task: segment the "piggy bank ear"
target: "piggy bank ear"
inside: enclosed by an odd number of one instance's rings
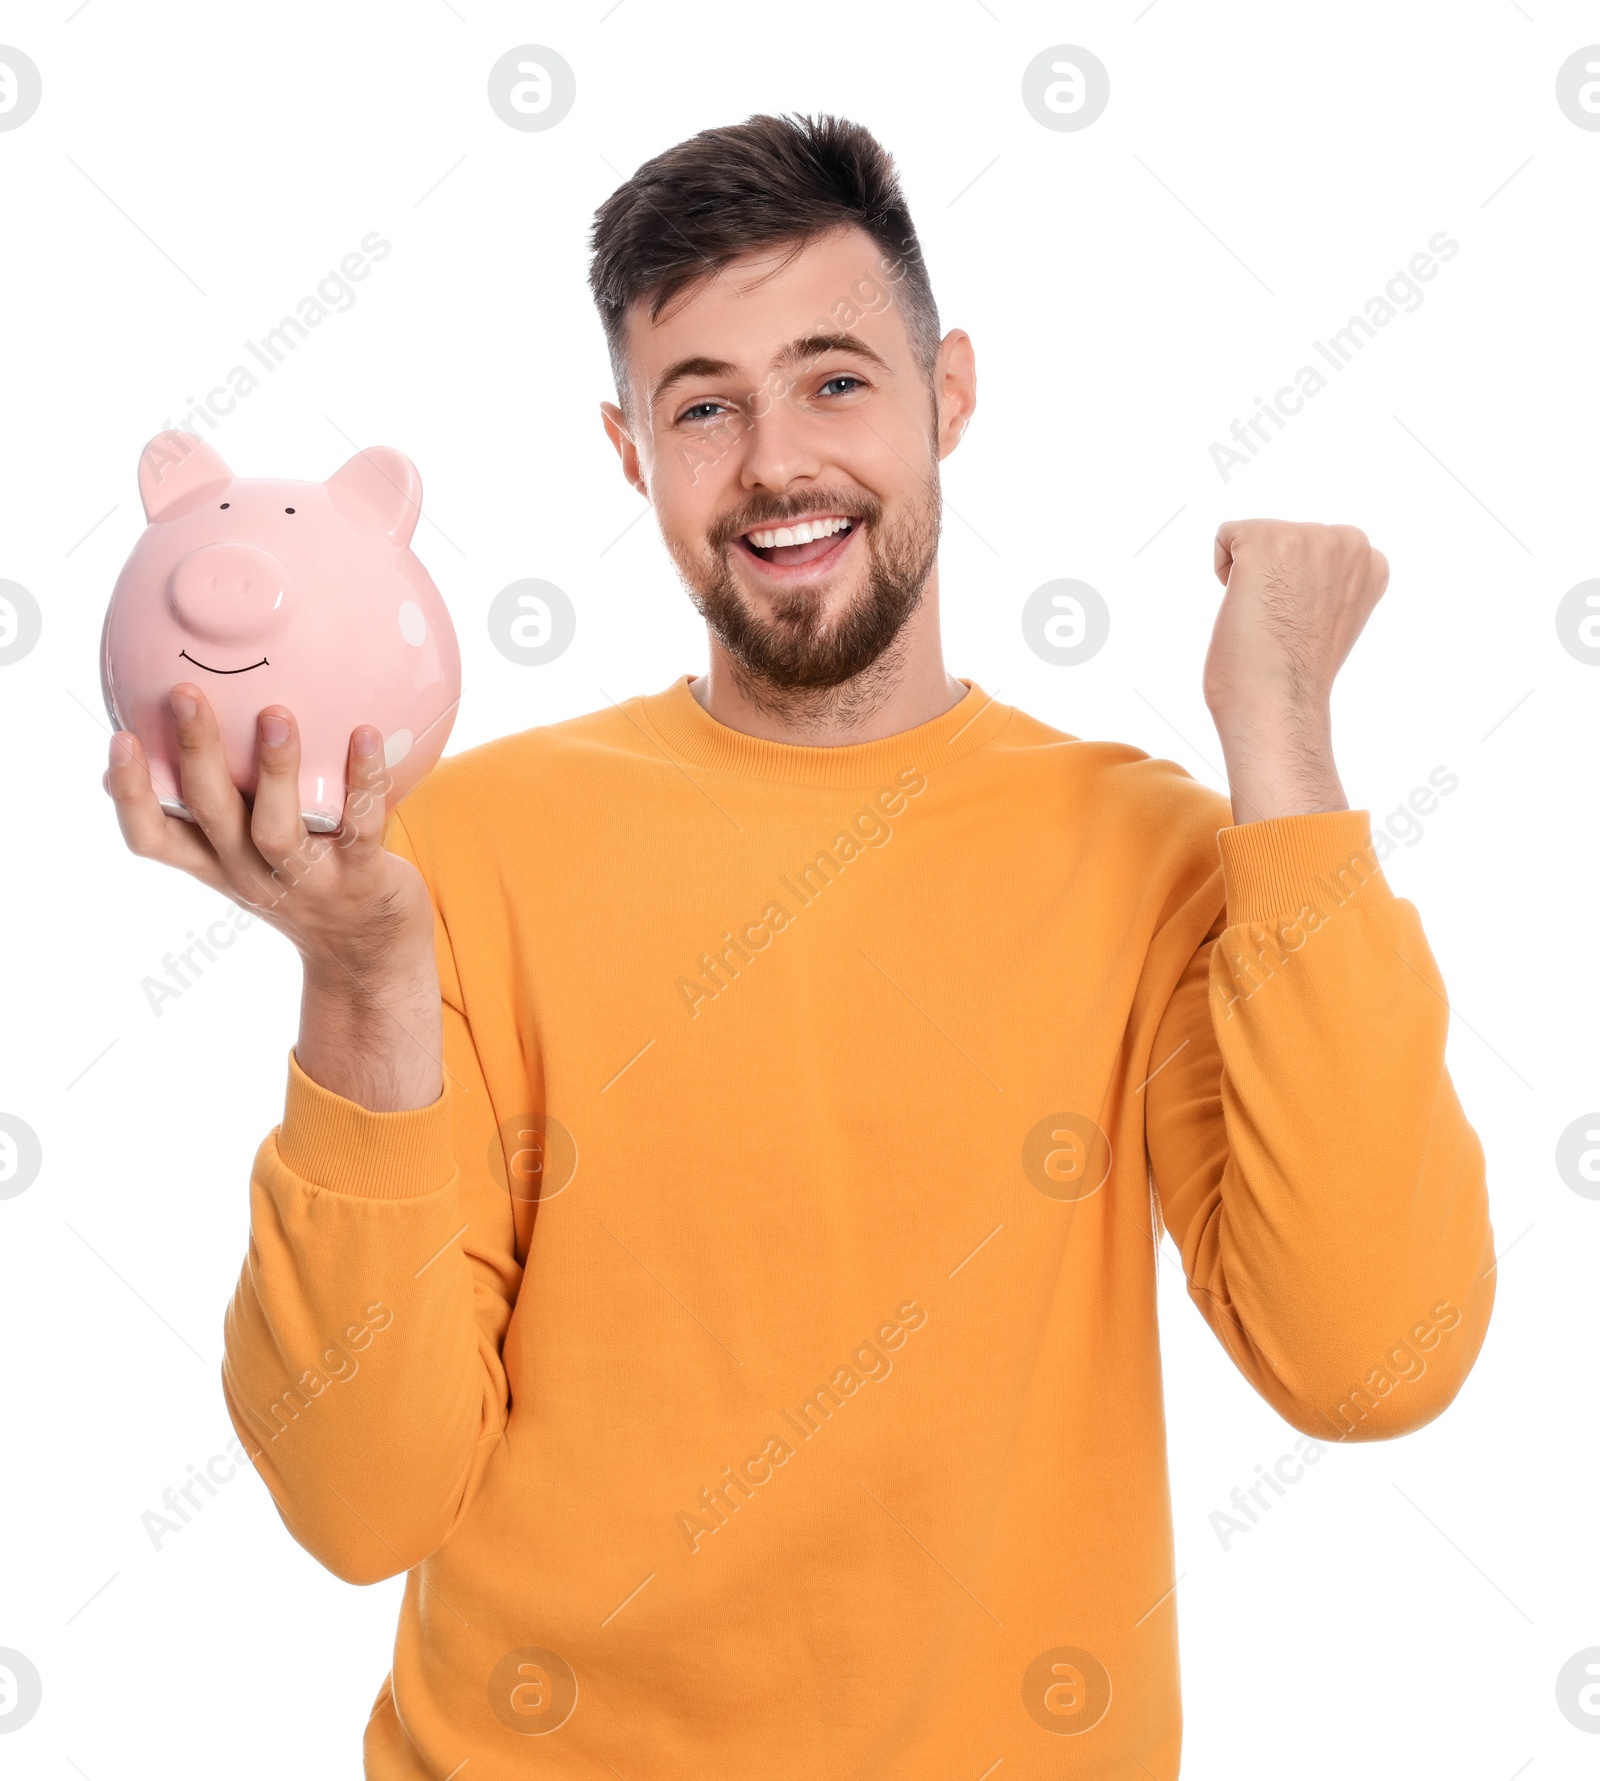
[[[183,431],[171,430],[157,435],[147,444],[140,457],[138,473],[139,490],[147,519],[153,522],[193,508],[234,481],[231,470],[207,443]]]
[[[400,546],[409,544],[419,515],[422,493],[420,474],[407,456],[392,448],[379,446],[358,452],[326,484],[337,508],[356,524],[375,525]]]

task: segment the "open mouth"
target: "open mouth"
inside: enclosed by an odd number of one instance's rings
[[[205,671],[215,674],[236,674],[251,671],[255,668],[270,664],[265,656],[258,662],[238,668],[228,669],[216,668],[204,663],[200,662],[185,650],[180,650],[180,659],[187,659],[194,665],[200,667]]]
[[[860,523],[855,517],[837,514],[818,514],[779,525],[752,527],[737,539],[742,550],[769,570],[816,573],[833,568],[844,554]]]

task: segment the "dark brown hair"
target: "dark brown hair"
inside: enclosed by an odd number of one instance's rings
[[[855,225],[881,249],[881,289],[898,303],[915,356],[925,372],[931,373],[940,337],[938,313],[917,238],[891,156],[865,127],[835,116],[754,115],[741,124],[705,130],[646,162],[597,209],[591,235],[590,285],[604,328],[619,393],[626,404],[625,317],[631,303],[646,298],[654,320],[678,293],[745,254],[788,244],[795,249],[838,227]]]

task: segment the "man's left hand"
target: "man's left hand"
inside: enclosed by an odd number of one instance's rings
[[[1215,538],[1214,567],[1226,589],[1206,660],[1203,690],[1222,743],[1236,823],[1349,807],[1332,756],[1330,698],[1334,678],[1389,582],[1388,561],[1358,528],[1268,520],[1225,521]]]

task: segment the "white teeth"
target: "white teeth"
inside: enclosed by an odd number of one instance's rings
[[[801,522],[797,525],[750,532],[746,535],[749,543],[757,548],[768,549],[812,542],[832,535],[848,528],[852,523],[848,518],[837,516]]]

